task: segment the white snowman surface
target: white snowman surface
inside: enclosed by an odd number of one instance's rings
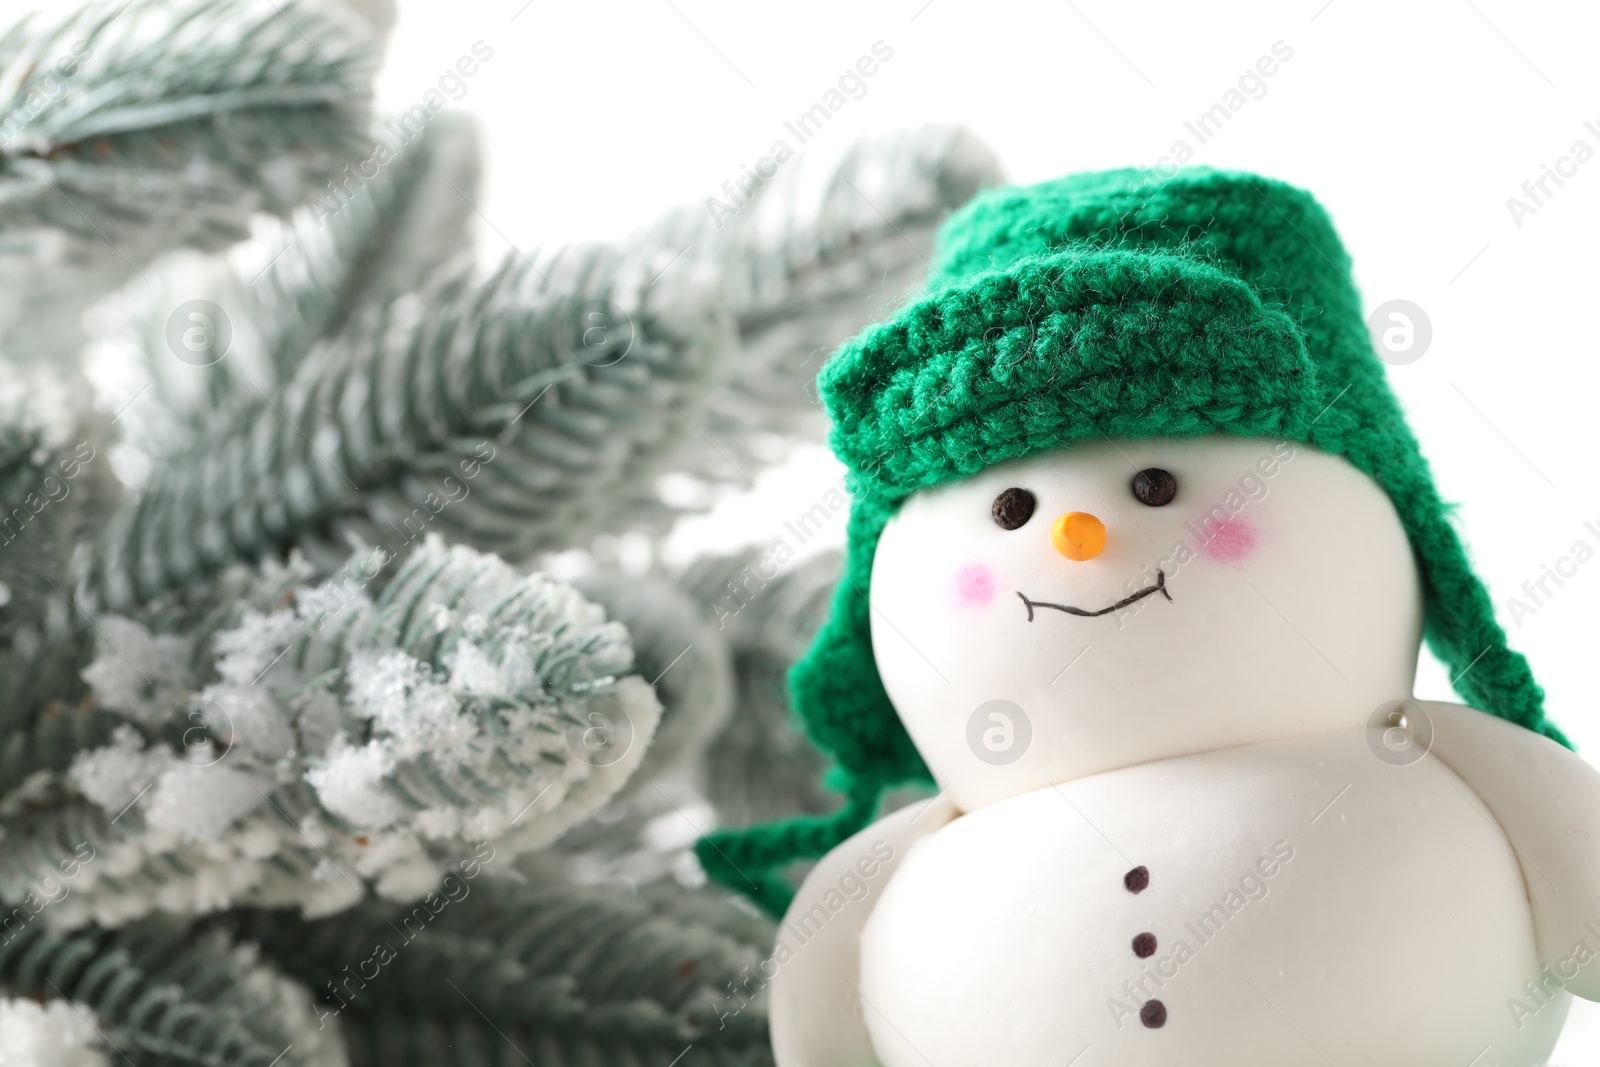
[[[1410,547],[1388,496],[1346,461],[1300,444],[1223,436],[1101,442],[1007,463],[910,498],[882,533],[871,581],[873,651],[888,694],[941,789],[938,797],[891,814],[831,851],[808,875],[783,923],[771,987],[771,1028],[779,1067],[1505,1067],[1543,1063],[1557,1040],[1572,994],[1600,1000],[1600,775],[1551,740],[1469,707],[1411,700],[1422,622],[1420,583]]]

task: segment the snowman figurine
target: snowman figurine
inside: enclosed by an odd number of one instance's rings
[[[846,802],[837,814],[712,835],[699,852],[712,875],[784,911],[788,862],[821,856],[787,906],[766,976],[778,1067],[1505,1067],[1545,1063],[1573,995],[1600,1000],[1600,778],[1542,717],[1540,689],[1496,622],[1374,355],[1344,252],[1323,210],[1304,192],[1248,174],[1117,171],[983,194],[946,224],[928,292],[843,347],[821,374],[837,452],[853,473],[847,564],[829,619],[791,679],[795,706],[815,743],[833,756]],[[1467,706],[1413,699],[1415,663],[1424,630]],[[919,780],[938,792],[872,822],[884,790]]]

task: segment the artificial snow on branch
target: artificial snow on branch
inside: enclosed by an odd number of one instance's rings
[[[0,1000],[0,1067],[110,1067],[109,1053],[86,1009],[62,1000],[54,1000],[42,1004],[30,999],[9,998]]]
[[[250,596],[189,634],[153,633],[137,620],[107,614],[96,621],[100,653],[84,671],[99,705],[124,719],[108,744],[79,751],[66,775],[37,782],[0,804],[8,848],[0,853],[0,900],[49,895],[60,862],[81,845],[98,856],[75,875],[71,894],[51,908],[57,922],[116,924],[157,909],[185,914],[241,904],[291,905],[316,915],[347,907],[369,892],[407,901],[428,891],[444,869],[485,842],[509,857],[543,847],[602,806],[640,765],[661,711],[649,684],[633,673],[627,632],[569,587],[471,550],[431,540],[390,577],[373,553],[319,585],[296,585],[307,569],[264,567]]]

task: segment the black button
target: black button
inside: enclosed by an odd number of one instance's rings
[[[1163,1027],[1167,1019],[1167,1010],[1162,1002],[1158,1000],[1149,1000],[1141,1007],[1140,1014],[1141,1021],[1145,1027],[1154,1029]]]
[[[1143,959],[1152,956],[1157,948],[1157,938],[1151,933],[1145,932],[1137,935],[1132,942],[1133,951],[1137,957]]]
[[[1141,865],[1127,872],[1123,880],[1127,890],[1136,894],[1141,892],[1149,886],[1150,878],[1148,869]]]
[[[1164,506],[1173,500],[1178,488],[1176,480],[1170,472],[1160,468],[1148,468],[1137,472],[1132,481],[1131,488],[1134,496],[1143,504],[1154,507]]]

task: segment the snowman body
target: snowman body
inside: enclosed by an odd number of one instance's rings
[[[1373,1067],[1542,1063],[1557,1040],[1568,1004],[1562,993],[1531,999],[1523,984],[1541,979],[1528,896],[1516,853],[1467,784],[1437,758],[1397,767],[1374,758],[1363,730],[1350,730],[1157,761],[1037,789],[966,814],[912,845],[863,928],[859,990],[873,1046],[885,1067],[1033,1064],[1042,1067],[1170,1067],[1175,1064],[1367,1065]],[[1511,1000],[1536,1009],[1512,1013]]]

